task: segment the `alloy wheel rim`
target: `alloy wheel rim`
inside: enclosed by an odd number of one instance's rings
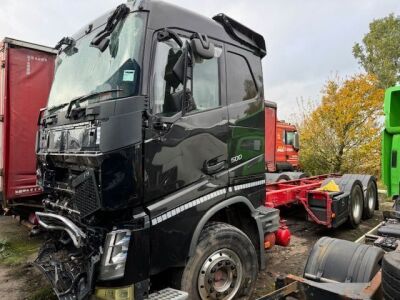
[[[229,300],[234,298],[240,287],[243,275],[243,269],[241,261],[237,254],[231,250],[227,249],[222,249],[215,252],[208,257],[202,265],[198,279],[198,288],[201,299],[205,300],[210,299]]]
[[[373,191],[370,191],[368,194],[368,206],[370,210],[373,210],[375,205],[375,195]]]
[[[356,194],[354,198],[355,201],[353,201],[353,218],[356,222],[357,221],[360,219],[361,219],[361,210],[362,203],[361,205],[362,200],[359,194]]]

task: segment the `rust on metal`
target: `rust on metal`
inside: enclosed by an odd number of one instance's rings
[[[269,294],[265,297],[262,297],[257,300],[260,300],[266,299],[271,300],[276,300],[283,299],[288,296],[298,292],[299,289],[297,280],[287,285],[282,288],[275,291]]]
[[[374,277],[367,287],[363,290],[363,294],[364,293],[367,295],[373,296],[379,289],[381,285],[382,275],[381,271],[379,271]]]

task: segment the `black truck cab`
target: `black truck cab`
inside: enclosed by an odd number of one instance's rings
[[[84,299],[95,292],[99,299],[104,291],[122,289],[133,299],[145,299],[150,291],[170,286],[187,292],[191,299],[230,299],[252,294],[259,267],[264,268],[264,235],[277,231],[279,224],[279,211],[265,207],[264,114],[263,78],[261,60],[266,55],[265,42],[262,36],[222,14],[210,19],[161,1],[139,0],[123,4],[85,27],[73,37],[63,38],[57,46],[59,50],[54,81],[46,110],[41,111],[37,150],[38,164],[38,181],[45,191],[44,212],[37,213],[40,225],[47,230],[49,237],[35,262],[52,283],[59,298]]]

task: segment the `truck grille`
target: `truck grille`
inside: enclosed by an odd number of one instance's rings
[[[80,217],[84,218],[92,214],[100,209],[100,202],[98,190],[93,170],[88,170],[79,176],[74,180],[73,185],[75,192],[73,199],[73,203],[76,208],[80,213]]]

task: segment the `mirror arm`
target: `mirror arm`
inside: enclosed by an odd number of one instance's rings
[[[160,117],[160,121],[163,123],[172,123],[170,124],[174,123],[182,117],[182,112],[178,112],[178,113],[172,116],[168,117]]]
[[[186,109],[185,104],[187,100],[187,87],[188,79],[190,79],[191,85],[190,93],[193,89],[193,77],[194,57],[192,49],[190,43],[186,41],[184,50],[185,60],[184,75],[185,73],[183,85],[184,93],[184,94],[182,98],[182,115],[183,117],[186,113]]]
[[[157,35],[158,41],[166,41],[170,39],[173,39],[179,46],[181,49],[183,46],[183,42],[182,40],[176,32],[168,28],[164,28],[162,31],[158,32],[158,37]]]

